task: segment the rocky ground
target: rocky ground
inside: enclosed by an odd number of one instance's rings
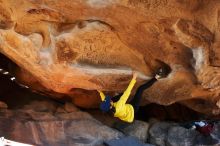
[[[210,136],[205,136],[194,130],[185,129],[176,123],[168,122],[162,122],[152,119],[147,122],[137,120],[132,124],[126,124],[102,113],[97,112],[94,116],[86,112],[82,111],[69,102],[63,104],[47,99],[43,100],[35,100],[15,109],[7,109],[7,105],[1,102],[0,119],[0,135],[8,139],[31,144],[43,146],[101,146],[106,141],[113,139],[119,139],[128,136],[132,136],[138,138],[142,143],[163,146],[205,146],[220,145],[220,133],[219,135],[220,127],[220,123],[217,123],[214,130]],[[101,118],[101,121],[97,120]]]
[[[20,109],[14,110],[1,109],[0,114],[0,135],[8,139],[13,140],[20,142],[43,146],[82,146],[101,145],[105,139],[106,140],[115,139],[123,136],[124,135],[120,132],[104,125],[100,122],[96,120],[89,114],[81,111],[68,102],[63,106],[58,106],[52,102],[42,101],[36,101],[27,105]]]

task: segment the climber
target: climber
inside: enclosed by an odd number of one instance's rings
[[[120,94],[114,97],[111,97],[107,95],[105,96],[103,92],[99,91],[98,91],[100,94],[102,102],[101,101],[100,109],[105,112],[112,112],[114,115],[114,117],[117,117],[123,121],[130,123],[133,122],[134,118],[134,114],[138,111],[140,102],[141,100],[143,91],[153,85],[158,79],[166,77],[171,71],[170,67],[169,66],[165,66],[158,69],[155,74],[155,77],[153,78],[149,81],[139,87],[136,92],[130,104],[126,104],[127,101],[130,95],[131,91],[135,84],[136,83],[137,73],[134,73],[133,76],[132,80],[131,80],[129,85],[127,89],[125,90],[123,94]]]

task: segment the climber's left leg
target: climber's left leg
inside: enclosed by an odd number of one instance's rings
[[[154,84],[157,80],[158,79],[154,78],[152,79],[139,87],[138,88],[133,98],[130,103],[133,107],[134,109],[135,114],[139,109],[140,102],[142,97],[142,95],[144,91],[145,90]]]
[[[111,98],[111,99],[113,102],[117,102],[123,94],[124,93],[121,93],[117,95]]]

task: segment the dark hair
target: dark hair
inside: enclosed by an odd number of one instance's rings
[[[159,67],[156,69],[155,74],[156,75],[158,75],[162,77],[167,77],[168,75],[168,73],[169,75],[172,70],[171,67],[167,64],[161,61],[156,59],[156,60],[159,64]]]

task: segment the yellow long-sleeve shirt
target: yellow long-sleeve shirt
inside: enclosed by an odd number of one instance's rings
[[[133,122],[134,118],[134,109],[132,105],[128,104],[126,104],[127,101],[130,95],[131,91],[133,88],[136,82],[135,78],[134,80],[133,78],[129,84],[128,88],[125,90],[123,94],[117,102],[113,103],[113,105],[115,108],[114,118],[115,117],[116,117],[126,122],[130,122],[129,123]],[[102,92],[99,91],[102,101],[103,101],[103,100],[105,96]]]
[[[101,99],[101,101],[104,101],[105,100],[105,96],[103,92],[102,91],[98,91],[100,95]]]

